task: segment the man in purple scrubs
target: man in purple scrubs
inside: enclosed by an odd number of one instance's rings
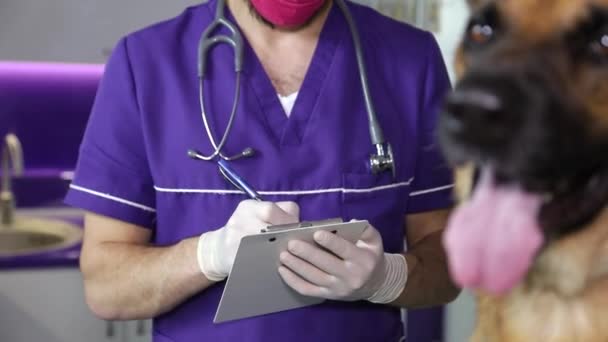
[[[154,318],[154,341],[400,341],[403,336],[400,309],[444,304],[459,294],[449,279],[440,240],[450,202],[451,175],[439,154],[433,134],[438,110],[449,83],[440,51],[432,35],[385,17],[366,7],[348,3],[360,32],[372,95],[386,139],[393,145],[397,173],[372,174],[369,169],[370,140],[367,118],[351,36],[343,13],[332,0],[227,0],[226,16],[240,28],[246,40],[240,100],[234,125],[223,151],[231,156],[250,146],[258,152],[252,157],[233,161],[231,166],[263,196],[264,202],[253,201],[231,187],[218,172],[217,163],[189,159],[186,153],[191,147],[208,154],[214,150],[205,132],[198,103],[197,48],[200,35],[214,17],[216,0],[186,9],[180,16],[134,33],[120,40],[108,62],[81,148],[76,174],[65,202],[87,211],[81,265],[89,307],[100,317],[112,320]],[[293,240],[277,271],[288,285],[304,294],[329,299],[320,305],[214,325],[213,318],[240,239],[268,225],[332,218],[367,219],[371,224],[356,245],[332,235],[316,235],[317,243],[333,252],[329,253],[315,245]],[[221,135],[228,121],[235,84],[232,49],[221,44],[209,53],[205,88],[206,110],[216,138]]]

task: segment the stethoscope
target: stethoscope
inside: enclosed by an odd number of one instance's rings
[[[225,0],[217,0],[215,19],[201,35],[198,48],[198,63],[199,97],[201,114],[207,135],[214,150],[212,154],[206,155],[192,149],[187,152],[191,158],[207,161],[211,161],[218,157],[225,161],[230,161],[253,156],[256,151],[249,146],[238,154],[231,156],[227,156],[222,153],[222,149],[225,145],[233,124],[240,95],[240,85],[242,68],[243,40],[238,28],[224,17]],[[206,115],[204,99],[204,79],[207,61],[207,53],[215,44],[226,43],[232,46],[234,50],[234,59],[236,79],[235,93],[230,116],[225,130],[218,144],[212,132]],[[391,169],[394,178],[396,171],[391,144],[385,141],[383,131],[378,122],[369,89],[367,76],[359,34],[350,12],[343,0],[335,0],[346,19],[350,30],[354,45],[369,125],[370,136],[375,152],[370,154],[370,169],[375,174]],[[214,31],[223,26],[229,30],[230,35],[213,35]]]

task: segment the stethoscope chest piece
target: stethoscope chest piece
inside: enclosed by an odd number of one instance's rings
[[[370,156],[370,167],[373,174],[378,174],[390,170],[394,180],[396,177],[396,170],[392,146],[388,143],[384,144],[376,144],[376,153],[372,153]]]

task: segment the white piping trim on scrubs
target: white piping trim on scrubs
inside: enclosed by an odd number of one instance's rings
[[[83,192],[100,197],[117,202],[131,206],[145,211],[151,212],[155,212],[157,211],[153,208],[137,203],[121,198],[86,188],[72,184],[70,184],[69,188],[79,191]]]
[[[409,197],[414,197],[426,194],[437,192],[453,188],[454,186],[454,184],[450,184],[450,185],[443,186],[434,188],[417,191],[410,193]]]
[[[284,191],[257,191],[261,195],[310,195],[341,192],[342,193],[368,193],[378,191],[387,190],[410,185],[414,179],[412,177],[409,181],[369,188],[356,189],[338,188],[308,190]],[[242,194],[243,192],[236,190],[210,189],[183,189],[165,188],[154,186],[155,190],[159,192],[178,193],[193,193],[216,194],[220,194],[224,195],[229,194]]]

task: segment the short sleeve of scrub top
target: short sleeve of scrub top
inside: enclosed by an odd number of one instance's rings
[[[67,204],[123,221],[148,228],[153,228],[155,223],[155,193],[146,155],[140,115],[135,86],[133,80],[127,47],[126,38],[118,43],[106,65],[104,74],[100,84],[80,149],[80,156],[76,169],[75,176],[65,200]]]
[[[453,185],[453,178],[452,171],[443,158],[437,139],[437,120],[443,104],[443,98],[451,87],[448,73],[439,48],[433,35],[429,34],[428,60],[424,85],[423,110],[420,115],[418,123],[418,132],[419,136],[415,171],[408,204],[408,214],[416,213],[447,208],[453,205],[452,189]]]

